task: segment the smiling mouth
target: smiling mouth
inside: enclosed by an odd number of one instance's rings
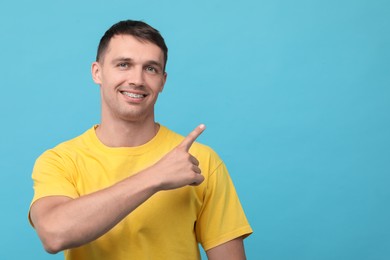
[[[134,98],[144,98],[148,95],[143,94],[139,94],[133,93],[122,91],[121,93],[129,97]]]

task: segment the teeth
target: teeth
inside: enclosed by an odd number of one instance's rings
[[[130,93],[128,92],[124,92],[122,93],[130,97],[135,98],[142,98],[145,96],[141,94]]]

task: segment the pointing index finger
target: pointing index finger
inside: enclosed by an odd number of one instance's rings
[[[206,128],[204,124],[201,124],[198,126],[189,134],[185,138],[180,144],[179,147],[182,147],[188,152],[190,148],[195,141],[205,129]]]

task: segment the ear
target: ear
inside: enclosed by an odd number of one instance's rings
[[[101,78],[101,66],[98,61],[97,63],[96,61],[92,63],[91,70],[92,78],[95,83],[100,85],[102,81]]]
[[[163,83],[159,92],[161,93],[163,91],[167,78],[167,74],[165,71],[164,73],[162,81],[163,79]]]

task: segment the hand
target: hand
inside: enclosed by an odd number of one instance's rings
[[[204,181],[204,177],[201,175],[201,171],[199,167],[199,161],[189,153],[189,150],[197,138],[205,129],[205,125],[202,124],[197,127],[176,147],[150,168],[152,175],[157,178],[158,186],[159,190],[167,190],[179,188],[188,185],[199,185]]]

